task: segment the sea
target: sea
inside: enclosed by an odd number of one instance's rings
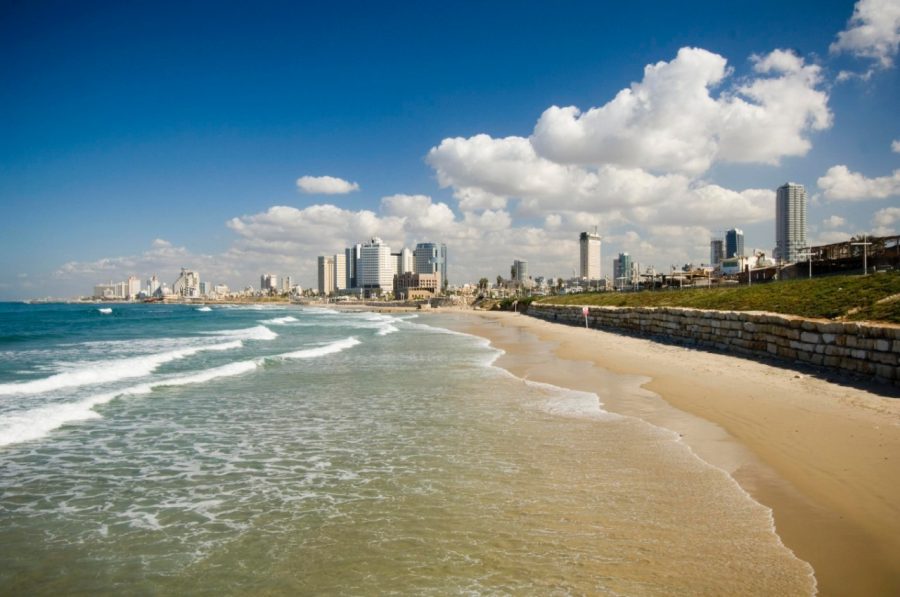
[[[104,594],[315,595],[808,595],[816,592],[813,570],[779,541],[769,510],[751,499],[726,473],[701,461],[670,431],[605,411],[597,395],[519,379],[494,364],[501,352],[481,338],[453,331],[440,314],[352,312],[294,306],[26,304],[0,303],[0,593],[14,595]]]

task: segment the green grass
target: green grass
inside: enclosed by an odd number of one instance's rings
[[[817,318],[881,321],[900,323],[900,299],[876,304],[880,300],[900,293],[900,271],[866,276],[837,276],[774,282],[749,286],[735,286],[722,288],[654,291],[593,293],[547,297],[536,302],[558,304],[636,307],[658,307],[663,306],[718,310],[763,311]]]

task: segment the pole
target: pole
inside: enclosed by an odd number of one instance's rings
[[[587,306],[583,306],[582,311],[583,311],[583,315],[585,319],[585,328],[588,329],[588,319],[589,309]]]
[[[851,241],[851,245],[856,246],[864,246],[864,276],[868,274],[867,265],[867,247],[873,243],[867,241],[867,235],[863,235],[863,242],[859,242],[853,243]]]

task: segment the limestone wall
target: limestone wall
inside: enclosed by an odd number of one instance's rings
[[[752,356],[762,356],[823,367],[878,380],[900,386],[900,326],[807,319],[770,313],[718,311],[662,307],[589,307],[588,327],[612,331],[622,331],[638,335],[664,337],[670,341]],[[532,303],[526,314],[542,319],[573,325],[585,326],[582,306],[565,306]]]

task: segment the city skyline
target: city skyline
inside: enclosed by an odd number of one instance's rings
[[[447,276],[457,285],[504,273],[515,258],[528,263],[531,272],[567,278],[579,270],[578,233],[598,227],[606,255],[629,254],[641,263],[658,267],[709,260],[711,238],[735,226],[744,231],[747,248],[775,249],[776,189],[789,179],[807,187],[808,244],[825,244],[860,234],[896,234],[900,224],[900,129],[897,54],[900,37],[900,2],[765,3],[716,13],[708,3],[609,8],[586,3],[563,15],[542,4],[356,6],[356,10],[268,6],[247,14],[228,3],[215,15],[162,3],[137,20],[133,6],[16,5],[3,8],[1,46],[11,59],[1,72],[0,205],[0,299],[80,295],[102,282],[190,268],[236,289],[255,283],[264,271],[288,272],[305,288],[316,286],[317,255],[342,253],[359,238],[382,237],[393,248],[440,238],[454,249]],[[436,22],[468,43],[440,45]]]

